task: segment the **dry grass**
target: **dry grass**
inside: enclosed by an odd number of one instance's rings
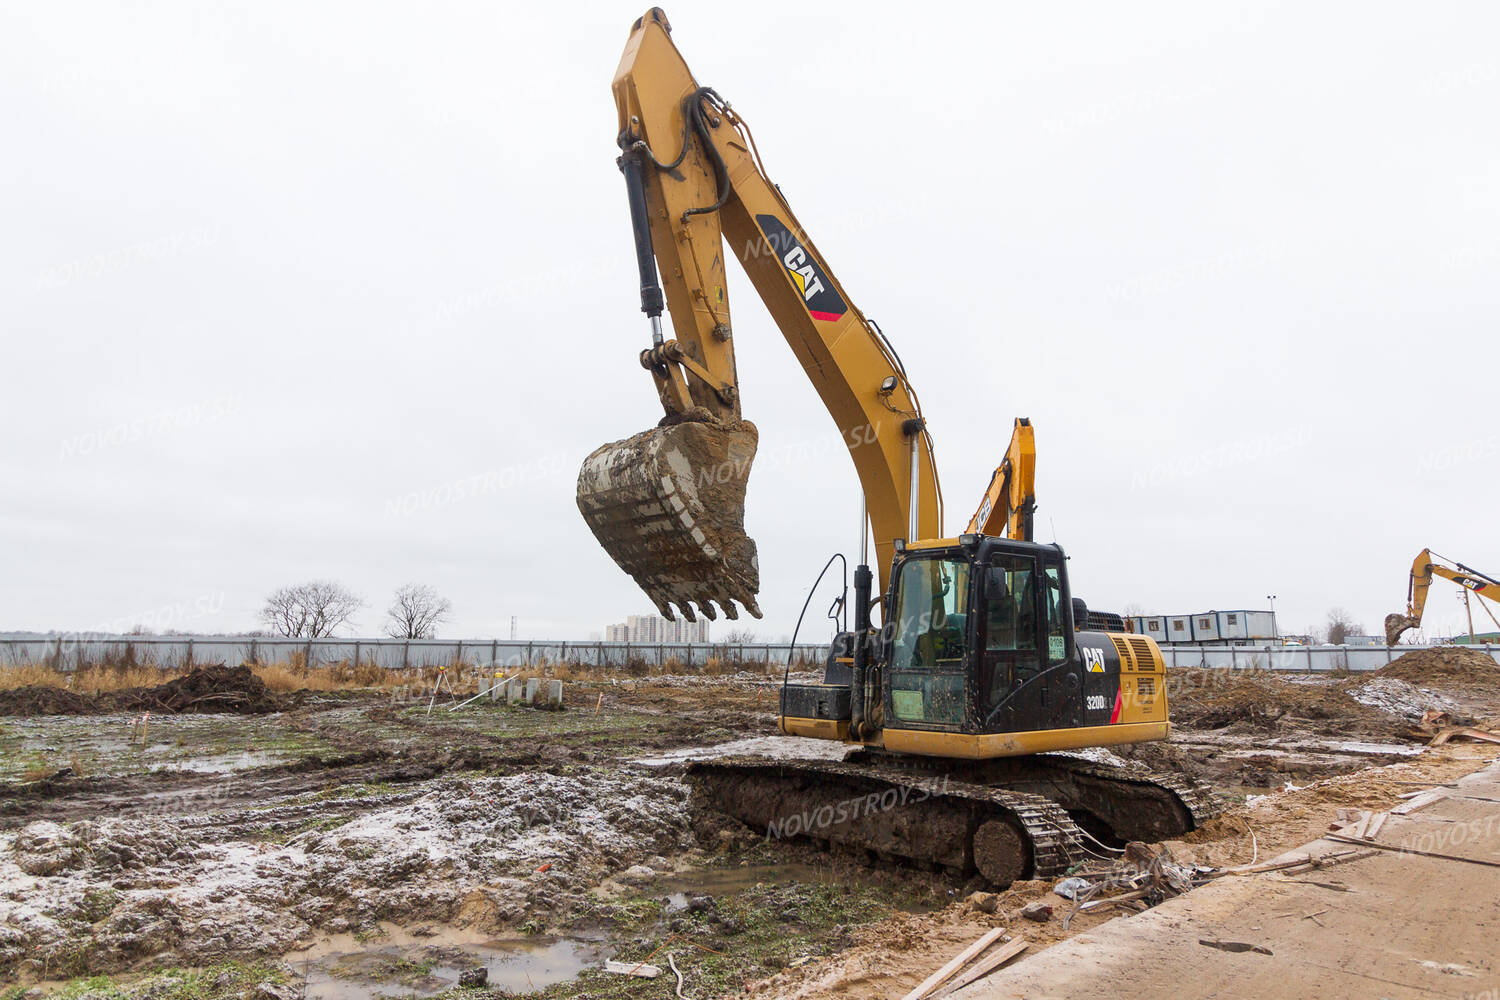
[[[33,664],[0,666],[0,691],[29,686],[44,686],[59,687],[80,692],[112,691],[127,688],[153,686],[181,675],[182,671],[136,665],[126,666],[90,666],[68,673],[58,671],[48,666]]]
[[[285,693],[301,690],[326,691],[361,689],[387,689],[411,683],[411,679],[404,671],[384,669],[367,662],[354,664],[347,661],[325,666],[306,667],[298,657],[297,661],[252,666],[252,670],[272,692]]]
[[[250,664],[252,670],[274,694],[308,691],[388,690],[407,687],[433,688],[440,672],[446,674],[444,686],[461,693],[478,691],[478,678],[492,670],[467,664],[389,670],[369,662],[331,664],[308,667],[299,653],[286,660],[267,664]],[[36,663],[0,665],[0,691],[32,686],[57,687],[85,694],[159,685],[186,674],[185,668],[161,668],[128,659],[105,664],[87,664],[67,673]],[[663,664],[651,664],[637,659],[623,665],[603,667],[574,663],[541,663],[528,667],[510,666],[500,672],[505,676],[535,676],[577,682],[605,682],[623,677],[637,678],[680,675],[724,676],[739,673],[781,676],[784,666],[711,657],[706,663],[690,666],[674,658]]]
[[[58,769],[48,764],[39,757],[22,772],[20,780],[24,783],[28,783],[45,780],[55,775]]]
[[[32,686],[56,687],[87,694],[159,685],[184,675],[186,669],[145,666],[89,666],[66,673],[40,664],[0,665],[0,691]],[[270,664],[254,664],[251,669],[274,692],[283,693],[301,690],[327,691],[372,688],[384,689],[412,683],[418,673],[429,673],[435,678],[436,668],[426,672],[389,670],[366,663],[356,665],[347,662],[308,668],[295,661]]]

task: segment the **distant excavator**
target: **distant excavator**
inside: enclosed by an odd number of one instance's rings
[[[1424,548],[1414,560],[1409,578],[1407,612],[1387,615],[1384,623],[1387,645],[1395,645],[1406,631],[1421,626],[1429,589],[1435,575],[1450,580],[1486,601],[1500,604],[1500,581],[1454,560],[1449,560]],[[1500,621],[1483,600],[1480,605],[1500,629]]]
[[[835,639],[820,684],[783,684],[779,724],[783,733],[851,745],[843,761],[745,759],[694,762],[688,771],[717,807],[758,829],[783,831],[787,816],[824,817],[799,832],[821,842],[963,873],[978,871],[994,884],[1058,875],[1083,854],[1088,836],[1155,841],[1190,831],[1222,807],[1205,787],[1180,776],[1119,767],[1061,752],[1166,739],[1169,730],[1164,657],[1149,636],[1091,629],[1087,607],[1072,597],[1065,553],[1033,539],[1035,449],[1031,422],[1015,419],[1009,447],[964,534],[942,537],[942,497],[927,423],[906,370],[886,335],[857,308],[764,170],[745,121],[718,92],[697,84],[672,40],[666,14],[654,7],[634,24],[612,86],[643,306],[652,341],[639,355],[666,412],[656,427],[596,449],[584,462],[577,484],[577,506],[599,542],[667,617],[738,615],[738,605],[757,617],[758,561],[743,524],[745,488],[759,435],[743,418],[726,287],[726,256],[737,259],[836,424],[863,489],[862,548],[853,576],[853,628]],[[952,392],[985,392],[956,358],[945,381]],[[880,590],[874,591],[867,536],[873,536]],[[664,307],[677,338],[663,336]]]

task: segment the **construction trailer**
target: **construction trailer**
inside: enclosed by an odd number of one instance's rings
[[[1201,613],[1133,616],[1130,621],[1135,632],[1148,636],[1160,644],[1228,646],[1233,645],[1261,645],[1279,640],[1274,611],[1241,610],[1211,611]]]

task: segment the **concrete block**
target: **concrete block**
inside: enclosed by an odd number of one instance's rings
[[[563,680],[550,680],[547,682],[546,697],[546,703],[548,708],[561,708],[563,704]]]
[[[518,678],[509,681],[507,685],[506,699],[509,704],[516,704],[522,701],[524,689],[524,682]]]
[[[524,702],[529,705],[536,705],[538,701],[538,695],[541,685],[541,680],[537,678],[528,678],[525,683]]]

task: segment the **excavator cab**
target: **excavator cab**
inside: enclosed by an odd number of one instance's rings
[[[872,634],[865,671],[830,670],[820,685],[788,685],[783,696],[781,729],[788,734],[844,739],[899,752],[956,758],[984,758],[1166,738],[1167,724],[1163,661],[1156,645],[1144,636],[1076,630],[1064,552],[1058,546],[979,535],[902,546],[891,570],[885,626]],[[853,726],[855,705],[863,706],[863,726]]]

